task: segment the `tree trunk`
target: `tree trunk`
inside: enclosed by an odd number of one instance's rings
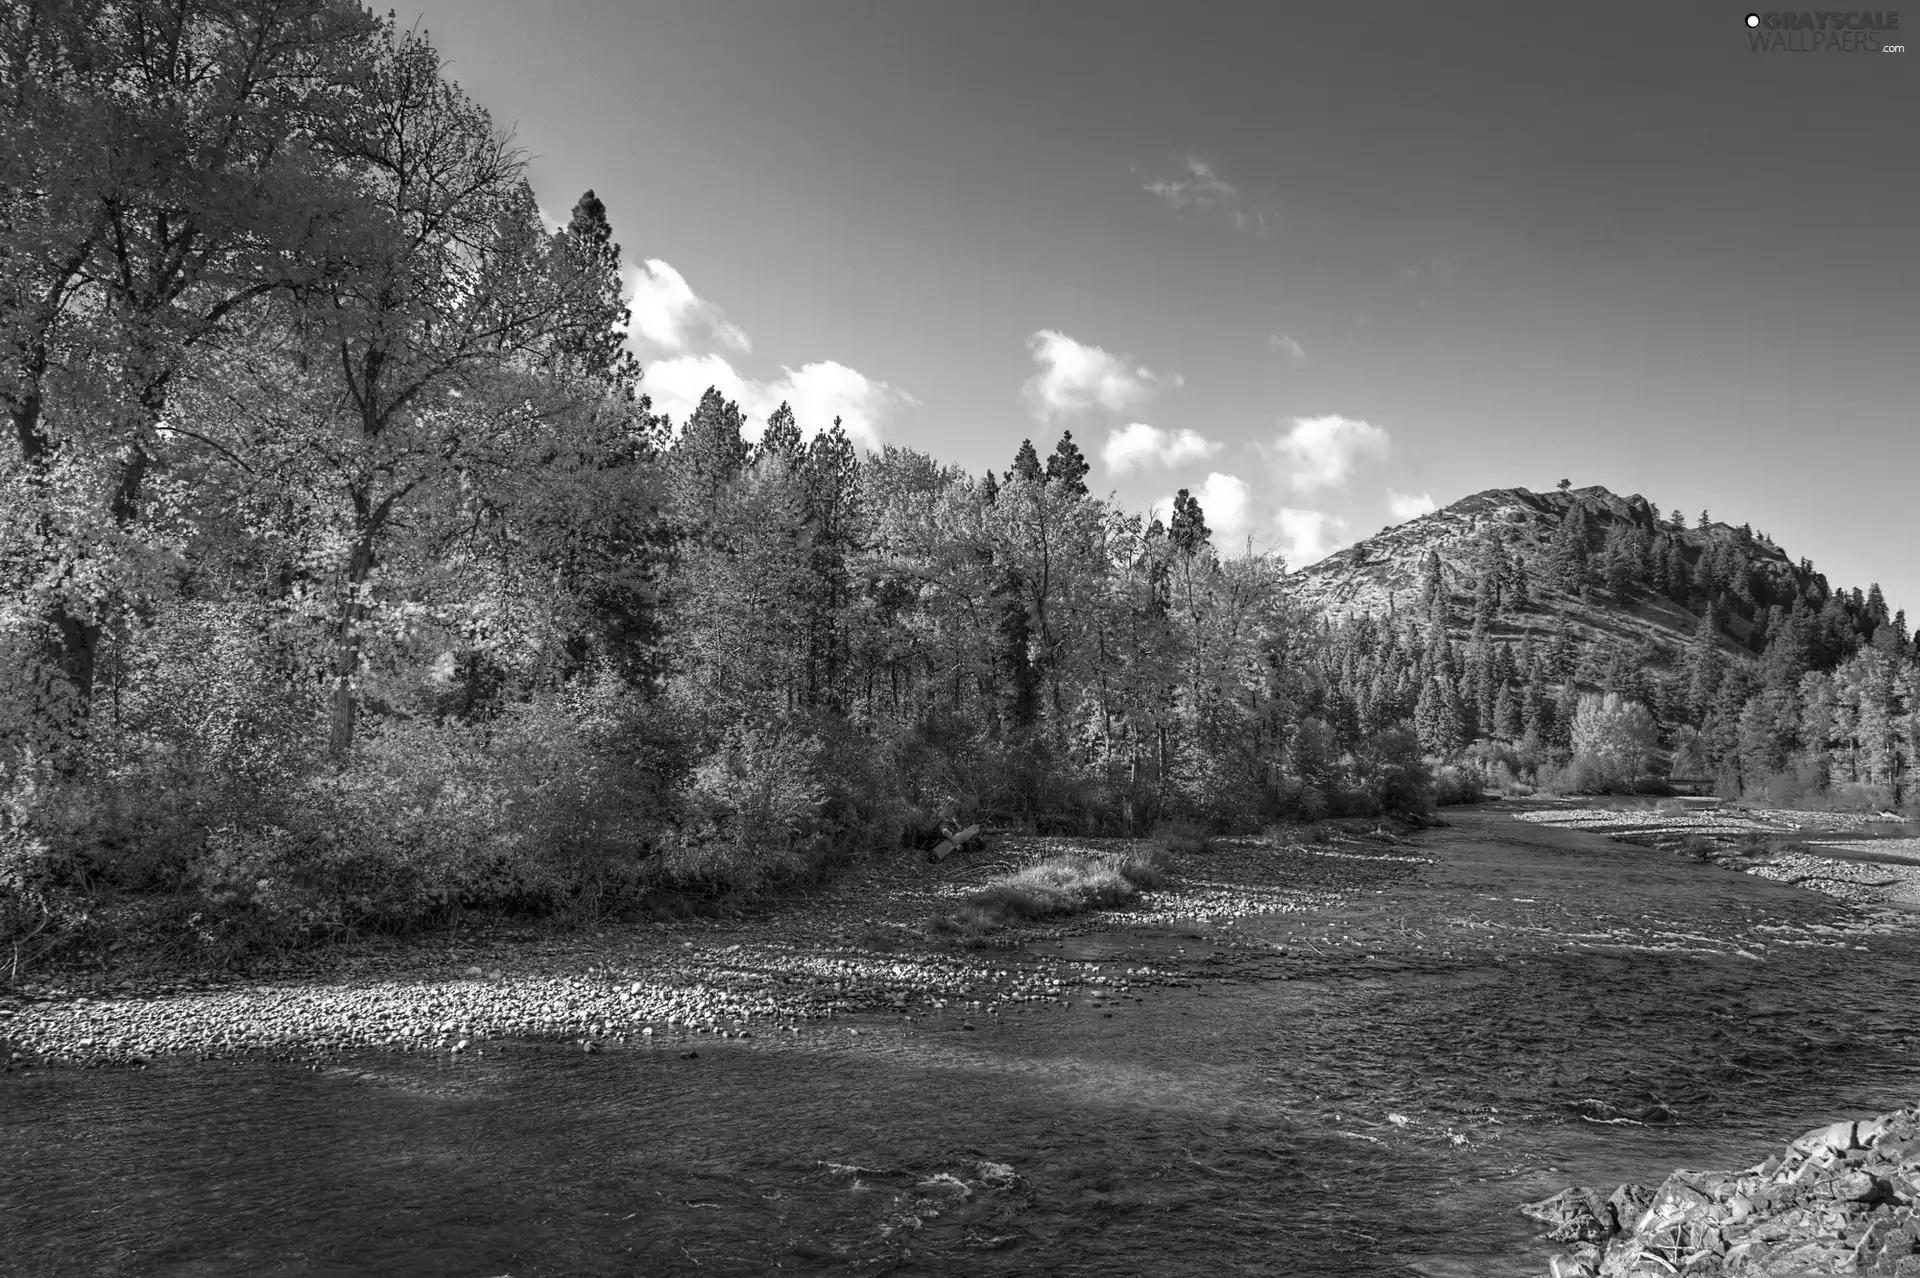
[[[329,753],[336,761],[344,759],[351,749],[355,733],[358,709],[354,681],[360,669],[362,646],[360,626],[366,612],[360,590],[368,579],[374,563],[373,546],[374,530],[370,527],[363,530],[354,547],[349,562],[345,595],[342,605],[335,648],[335,681],[329,739]]]

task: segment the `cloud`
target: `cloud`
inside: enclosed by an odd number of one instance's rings
[[[1232,543],[1247,529],[1250,520],[1251,492],[1246,482],[1234,476],[1212,471],[1198,488],[1189,488],[1190,493],[1199,503],[1215,547],[1223,552],[1233,549]],[[1170,522],[1174,496],[1170,494],[1153,503],[1150,511],[1164,522]]]
[[[1026,343],[1038,369],[1023,387],[1034,416],[1040,420],[1097,407],[1116,413],[1143,403],[1164,386],[1180,386],[1184,379],[1177,374],[1162,377],[1143,366],[1130,367],[1127,359],[1052,330],[1036,331]]]
[[[658,349],[671,352],[686,351],[698,337],[704,337],[736,351],[751,352],[752,342],[744,331],[726,319],[722,308],[697,296],[677,269],[656,257],[631,270],[627,286],[630,313],[628,330],[630,338],[638,338]]]
[[[1280,532],[1280,551],[1290,567],[1297,568],[1315,563],[1352,542],[1347,535],[1349,526],[1346,520],[1319,510],[1282,507],[1274,517],[1273,522]]]
[[[1238,188],[1217,176],[1210,163],[1190,155],[1185,161],[1184,174],[1177,178],[1162,178],[1145,183],[1143,189],[1155,195],[1171,210],[1177,213],[1190,209],[1203,212],[1219,211],[1236,231],[1264,234],[1269,228],[1270,213],[1249,203]]]
[[[1271,348],[1285,352],[1292,360],[1301,361],[1306,358],[1306,353],[1302,345],[1294,338],[1284,333],[1273,333],[1268,335],[1268,344]]]
[[[1425,493],[1417,494],[1405,494],[1389,488],[1387,492],[1387,504],[1392,517],[1398,522],[1405,522],[1436,510],[1437,506],[1431,496]]]
[[[1117,474],[1156,463],[1163,466],[1172,466],[1214,455],[1224,446],[1220,442],[1207,440],[1192,429],[1169,432],[1144,423],[1133,423],[1125,427],[1112,429],[1100,452],[1108,469]]]
[[[737,402],[748,421],[744,434],[756,439],[768,416],[784,401],[791,405],[802,434],[808,437],[830,427],[836,414],[851,439],[867,448],[878,449],[884,420],[900,409],[920,403],[912,395],[833,360],[808,363],[796,368],[783,367],[779,377],[763,381],[743,375],[722,355],[711,354],[671,358],[648,365],[642,386],[651,398],[655,411],[669,414],[677,427],[685,423],[710,385],[726,398]]]
[[[1383,459],[1390,445],[1388,431],[1361,420],[1328,415],[1293,418],[1292,427],[1277,438],[1274,449],[1280,460],[1294,468],[1288,482],[1297,491],[1344,487],[1361,458]]]

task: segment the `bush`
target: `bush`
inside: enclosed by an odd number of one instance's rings
[[[1124,905],[1136,899],[1140,891],[1160,887],[1170,867],[1165,850],[1151,848],[1127,853],[1101,853],[1053,857],[994,880],[967,897],[959,909],[938,915],[929,923],[930,934],[976,944],[1010,926]]]
[[[1405,726],[1393,726],[1373,734],[1355,756],[1353,773],[1373,812],[1355,811],[1346,794],[1329,805],[1335,815],[1373,815],[1381,813],[1422,817],[1433,809],[1433,778],[1423,760],[1417,736]]]
[[[1698,835],[1689,835],[1681,842],[1680,852],[1689,859],[1699,862],[1709,861],[1718,849],[1718,844],[1712,839]]]
[[[1438,806],[1453,806],[1475,804],[1484,801],[1485,797],[1480,779],[1464,768],[1456,765],[1443,765],[1434,774],[1434,803]]]

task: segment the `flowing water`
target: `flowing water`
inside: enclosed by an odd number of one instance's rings
[[[1754,1163],[1781,1139],[1840,1116],[1884,1110],[1920,1097],[1916,931],[1791,887],[1598,838],[1471,812],[1421,840],[1436,863],[1335,909],[1168,932],[1111,932],[1044,947],[1026,961],[1180,970],[1190,983],[1012,1016],[849,1017],[796,1033],[587,1055],[544,1044],[490,1044],[484,1056],[348,1054],[316,1070],[287,1064],[162,1062],[149,1070],[51,1070],[0,1079],[0,1274],[561,1274],[748,1273],[1468,1275],[1540,1275],[1547,1250],[1514,1206],[1569,1185],[1659,1180],[1671,1168]]]

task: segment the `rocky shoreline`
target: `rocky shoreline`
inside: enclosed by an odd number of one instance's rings
[[[1012,929],[992,949],[943,948],[925,935],[928,918],[992,875],[1066,851],[1131,843],[1004,836],[979,853],[954,856],[938,867],[904,856],[875,863],[832,886],[740,920],[690,919],[555,936],[523,932],[429,940],[386,950],[363,948],[311,956],[315,970],[236,977],[201,973],[113,979],[68,974],[0,994],[0,1070],[56,1065],[145,1065],[165,1057],[309,1059],[348,1049],[466,1052],[506,1039],[567,1043],[589,1052],[652,1044],[790,1033],[848,1016],[981,1018],[1031,1015],[1054,1009],[1107,1010],[1156,986],[1185,985],[1224,973],[1183,962],[1177,948],[1162,962],[1071,961],[1055,952],[1070,936],[1115,927],[1206,930],[1209,948],[1234,950],[1230,920],[1255,914],[1311,911],[1407,876],[1426,861],[1397,841],[1337,837],[1324,844],[1283,845],[1255,839],[1219,840],[1210,850],[1179,856],[1166,888],[1146,893],[1133,907]]]
[[[1626,1278],[1630,1275],[1675,1274],[1779,1278],[1816,1274],[1867,1274],[1901,1278],[1920,1277],[1920,1107],[1908,1107],[1867,1119],[1842,1121],[1808,1132],[1755,1166],[1732,1172],[1675,1172],[1654,1190],[1628,1183],[1604,1197],[1589,1187],[1575,1187],[1520,1210],[1550,1227],[1548,1238],[1573,1246],[1549,1260],[1549,1278]]]

